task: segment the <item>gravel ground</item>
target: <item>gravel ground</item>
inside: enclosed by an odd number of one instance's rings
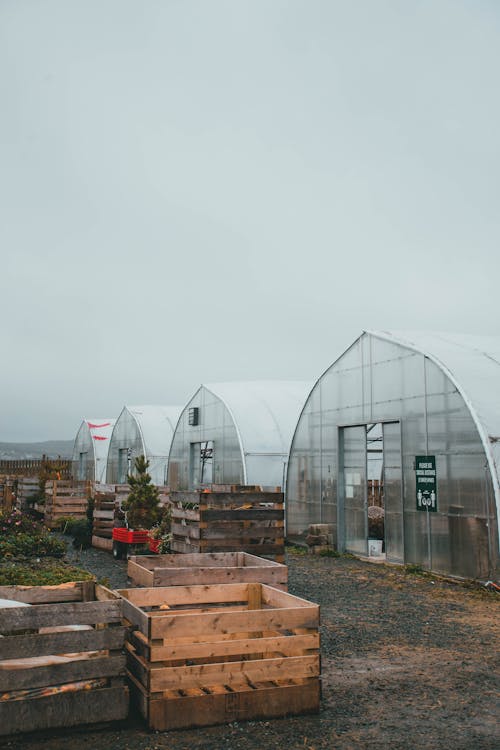
[[[90,746],[121,750],[261,750],[345,750],[370,749],[413,750],[420,747],[429,750],[497,750],[500,746],[500,733],[497,727],[500,689],[498,674],[499,596],[472,586],[460,585],[425,576],[409,574],[399,567],[373,564],[347,557],[334,558],[314,557],[290,552],[288,556],[290,592],[321,604],[323,694],[320,714],[261,722],[245,722],[204,729],[163,733],[149,732],[136,716],[122,726],[89,731],[66,731],[55,734],[0,741],[0,748],[59,750],[86,750]],[[126,587],[126,562],[113,560],[110,554],[94,549],[79,553],[70,550],[70,559],[93,572],[111,587]]]

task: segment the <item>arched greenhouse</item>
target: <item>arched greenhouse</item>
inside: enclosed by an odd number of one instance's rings
[[[378,538],[388,561],[417,565],[433,571],[462,577],[489,578],[498,569],[499,551],[498,515],[500,499],[500,338],[445,334],[378,332],[365,331],[319,379],[308,397],[295,431],[289,461],[287,487],[287,536],[293,540],[306,536],[309,524],[327,523],[336,549],[367,556],[371,537]]]
[[[233,382],[202,385],[193,396],[181,414],[173,439],[170,453],[168,482],[171,489],[188,490],[212,484],[256,485],[266,487],[283,487],[292,435],[301,409],[311,387],[310,383],[282,381],[254,381],[250,382]]]
[[[106,481],[111,484],[125,484],[127,480],[127,475],[133,471],[135,458],[143,454],[149,462],[149,467],[148,471],[154,484],[160,486],[166,485],[169,450],[174,430],[182,408],[178,406],[170,406],[142,405],[144,406],[125,406],[116,421],[111,437],[107,464]]]
[[[116,420],[107,418],[101,419],[94,418],[83,420],[77,433],[74,444],[72,460],[72,468],[73,478],[77,480],[88,480],[100,482],[104,482],[106,477],[106,466],[111,434]]]

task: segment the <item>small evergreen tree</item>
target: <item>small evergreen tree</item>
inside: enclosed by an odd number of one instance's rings
[[[130,529],[144,529],[148,530],[156,523],[160,516],[159,495],[157,487],[151,483],[151,477],[148,472],[149,462],[142,454],[135,459],[134,464],[135,473],[127,476],[127,481],[130,488],[130,492],[126,500],[122,505],[123,510],[126,512],[127,524]]]

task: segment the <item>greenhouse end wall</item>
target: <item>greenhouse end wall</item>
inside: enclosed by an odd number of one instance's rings
[[[403,562],[416,564],[438,572],[467,577],[487,576],[498,567],[498,536],[493,484],[483,444],[469,409],[455,386],[438,366],[423,354],[369,334],[364,334],[320,379],[313,390],[300,418],[292,444],[287,481],[287,533],[290,538],[304,536],[310,523],[327,523],[332,525],[334,544],[340,549],[350,550],[344,512],[345,476],[342,454],[339,467],[339,437],[344,436],[344,428],[382,423],[398,424],[401,436],[401,501]],[[417,510],[416,493],[415,457],[431,455],[436,457],[438,493],[438,510],[433,514]]]
[[[92,442],[92,437],[87,425],[84,421],[76,436],[73,450],[72,463],[72,475],[75,480],[80,481],[84,480],[94,481],[96,478],[96,467],[94,449]]]
[[[135,458],[145,453],[142,438],[136,421],[132,414],[125,408],[120,415],[114,427],[110,442],[108,455],[106,477],[106,482],[110,484],[123,484],[127,483],[127,474],[133,470]]]
[[[204,484],[245,484],[245,474],[242,454],[236,429],[231,415],[222,401],[205,387],[201,387],[182,412],[173,436],[169,458],[168,479],[169,487],[174,490],[188,490]],[[212,452],[211,458],[207,458],[202,477],[200,466],[201,457],[200,452],[208,446]],[[190,410],[197,408],[198,425],[190,424]]]

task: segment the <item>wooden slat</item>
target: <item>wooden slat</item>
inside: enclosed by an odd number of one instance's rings
[[[294,678],[318,677],[319,673],[319,655],[314,655],[269,659],[260,659],[236,662],[227,662],[212,664],[204,664],[199,666],[154,668],[150,670],[150,692],[155,692],[167,689],[174,689],[194,687],[201,687],[219,684],[245,683],[256,681],[265,681]]]
[[[55,664],[48,666],[32,666],[28,668],[12,669],[6,670],[0,668],[0,692],[20,690],[36,688],[107,677],[117,676],[125,672],[125,655],[119,655],[81,659],[64,663]]]
[[[154,573],[146,568],[146,567],[137,563],[134,560],[128,559],[127,574],[129,579],[130,578],[134,586],[152,587],[154,584]]]
[[[125,686],[93,690],[68,692],[36,699],[0,702],[0,735],[7,735],[22,732],[76,726],[74,725],[122,720],[126,718],[128,711],[128,691]]]
[[[210,509],[201,511],[200,516],[200,521],[229,521],[238,520],[242,521],[251,520],[257,521],[270,520],[274,520],[278,521],[283,519],[284,511],[281,509],[272,509],[265,508],[261,509],[247,509],[237,510],[225,509],[221,510],[217,509]]]
[[[255,582],[286,586],[287,578],[287,570],[285,566],[274,569],[268,569],[262,565],[257,567],[198,568],[190,569],[169,569],[159,568],[152,571],[150,584],[141,583],[139,577],[135,578],[130,572],[129,575],[135,584],[142,585],[162,586],[177,585],[187,586],[199,583],[213,584]]]
[[[203,698],[180,697],[176,700],[151,699],[149,707],[149,728],[160,731],[208,726],[216,724],[255,719],[265,719],[281,717],[289,715],[317,712],[319,708],[319,680],[310,680],[307,684],[299,686],[273,687],[257,691],[248,689],[227,695],[208,695]]]
[[[166,614],[165,617],[152,619],[150,632],[152,639],[174,637],[184,635],[198,636],[205,633],[224,632],[255,632],[269,630],[278,630],[299,627],[313,628],[318,627],[319,613],[319,607],[312,606],[283,610],[256,610],[241,612],[221,612],[213,614],[173,615]]]
[[[194,526],[184,525],[177,523],[172,522],[171,526],[171,530],[172,534],[176,534],[185,537],[196,539],[200,539],[200,528],[198,525]]]
[[[110,538],[106,538],[100,537],[96,535],[92,535],[92,546],[96,548],[105,549],[103,550],[111,551],[113,546],[112,539]]]
[[[257,652],[264,654],[278,653],[289,656],[299,655],[305,651],[319,649],[319,634],[315,631],[307,635],[266,637],[199,643],[187,643],[177,644],[168,639],[162,646],[148,646],[145,652],[149,654],[149,661],[153,662],[180,659],[198,659],[239,655],[243,656]]]
[[[0,639],[0,660],[6,660],[20,658],[28,658],[45,655],[54,654],[73,653],[89,651],[114,650],[122,648],[125,640],[126,628],[122,626],[114,626],[107,628],[96,630],[67,631],[56,633],[33,634],[14,636],[7,636]]]
[[[172,520],[180,520],[199,521],[200,517],[199,510],[190,509],[173,507],[172,512]]]
[[[133,603],[138,607],[158,606],[164,604],[173,606],[203,603],[207,604],[239,602],[248,600],[248,584],[235,583],[224,585],[208,585],[178,586],[142,589],[120,589],[117,593]]]
[[[0,609],[0,632],[19,630],[34,629],[47,626],[78,624],[90,624],[110,622],[119,622],[121,618],[120,601],[106,601],[104,602],[83,602],[63,603],[56,606],[49,604],[42,604],[32,607]]]
[[[9,599],[21,602],[33,604],[70,601],[82,601],[82,582],[69,582],[64,584],[49,586],[0,586],[0,598]],[[94,586],[92,581],[92,587]]]
[[[263,603],[273,608],[280,607],[278,608],[295,607],[305,607],[310,608],[318,605],[314,605],[309,601],[304,599],[277,589],[271,586],[262,586],[262,599]]]
[[[263,538],[268,539],[274,539],[283,537],[283,526],[266,526],[260,525],[243,527],[241,522],[228,522],[224,525],[210,525],[203,529],[198,529],[199,535],[205,540],[221,540],[230,539],[235,541],[255,539],[259,540]],[[172,532],[182,534],[172,527]],[[197,538],[192,533],[192,537]]]
[[[146,637],[150,637],[150,619],[147,614],[141,611],[141,609],[124,597],[121,603],[122,607],[123,617],[141,631]]]

